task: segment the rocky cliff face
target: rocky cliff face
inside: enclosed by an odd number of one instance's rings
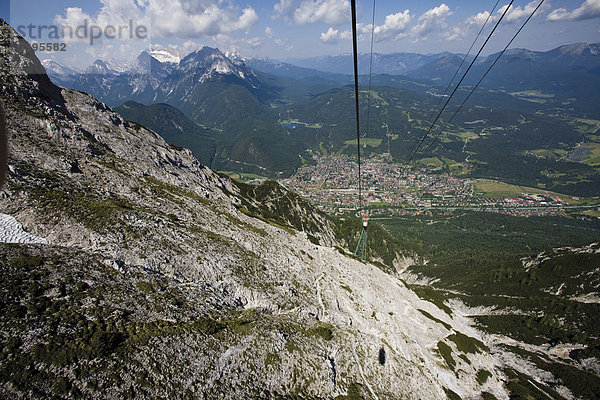
[[[83,93],[52,86],[29,45],[1,21],[0,98],[6,108],[10,145],[8,182],[0,197],[0,211],[16,218],[30,234],[46,239],[47,245],[0,245],[0,298],[4,312],[0,318],[0,392],[3,397],[192,398],[313,398],[434,399],[457,394],[464,398],[480,398],[483,392],[507,399],[500,362],[492,356],[468,321],[419,298],[398,278],[370,264],[360,262],[338,248],[328,220],[280,188],[239,187],[200,164],[188,151],[170,147],[154,132],[126,122],[99,101]]]

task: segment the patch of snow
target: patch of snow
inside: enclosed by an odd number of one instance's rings
[[[157,60],[162,63],[173,63],[177,64],[180,62],[181,58],[178,56],[166,50],[152,50],[148,52],[152,55],[150,56],[154,57]]]
[[[0,243],[11,243],[34,244],[47,244],[46,239],[27,233],[19,222],[13,217],[9,215],[0,213]]]
[[[211,69],[212,70],[220,74],[232,74],[233,72],[227,63],[223,62],[217,62],[219,63],[215,63]]]

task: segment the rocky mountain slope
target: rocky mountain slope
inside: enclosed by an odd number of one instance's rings
[[[0,303],[4,311],[0,317],[0,395],[5,398],[241,398],[370,398],[374,399],[495,398],[509,398],[505,383],[525,378],[485,345],[486,337],[471,327],[470,320],[418,297],[397,275],[359,261],[343,250],[332,220],[273,183],[257,187],[236,185],[200,164],[188,150],[174,148],[149,129],[128,123],[101,102],[84,93],[56,87],[49,80],[30,46],[0,19],[0,98],[6,109],[10,146],[8,179],[0,197],[0,212],[15,217],[29,233],[46,240],[47,244],[0,244]],[[396,267],[413,262],[408,258],[396,257]]]

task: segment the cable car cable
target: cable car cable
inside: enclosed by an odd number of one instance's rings
[[[352,28],[353,54],[354,70],[354,80],[355,102],[356,112],[357,146],[358,168],[359,205],[359,209],[362,210],[363,204],[362,194],[361,171],[360,142],[360,133],[359,110],[359,100],[358,77],[358,68],[357,45],[357,34],[356,11],[356,0],[351,0]]]
[[[445,124],[439,133],[442,134],[450,123],[462,108],[467,101],[479,86],[483,80],[488,74],[515,39],[520,32],[534,15],[544,2],[546,0],[541,0],[541,1],[531,14],[526,20],[504,48],[499,54],[494,61],[480,79],[460,105],[455,111],[449,120]],[[434,143],[432,143],[429,147]]]
[[[452,98],[479,56],[487,44],[493,34],[496,30],[500,23],[511,7],[514,0],[511,1],[504,11],[502,15],[499,19],[474,58],[458,83],[447,100],[442,108],[439,112],[426,133],[420,141],[406,164],[408,166],[431,131]]]
[[[455,72],[452,78],[446,87],[444,92],[440,98],[433,112],[431,118],[435,112],[439,107],[443,98],[444,98],[459,72],[477,41],[495,10],[500,0],[497,0],[494,6],[488,16],[486,20],[480,29],[469,49],[463,58],[459,66]]]

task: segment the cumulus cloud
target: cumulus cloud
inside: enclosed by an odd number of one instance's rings
[[[599,18],[600,16],[600,0],[586,0],[581,6],[569,12],[564,8],[559,8],[554,10],[548,15],[547,19],[551,21],[566,20],[581,20]]]
[[[296,0],[281,0],[274,5],[274,10],[273,17],[278,18],[282,17],[288,19],[291,14],[293,14],[294,9],[297,7],[298,3]]]
[[[216,0],[150,0],[149,8],[152,19],[153,36],[166,37],[193,38],[203,36],[212,36],[240,31],[246,31],[253,27],[258,21],[258,15],[252,7],[247,7],[240,11],[238,7],[234,5],[222,7],[223,2]]]
[[[91,16],[85,13],[78,7],[67,8],[65,14],[55,17],[55,24],[77,26],[87,20],[89,24],[99,25],[103,29],[108,26],[127,25],[132,19],[136,26],[145,25],[153,37],[165,37],[196,38],[249,30],[258,22],[258,15],[252,7],[241,9],[232,3],[226,3],[221,0],[101,0],[102,6],[96,16]]]
[[[261,38],[257,37],[239,38],[234,38],[226,34],[216,34],[213,38],[218,48],[226,53],[237,55],[246,53],[250,50],[261,46],[262,42]]]
[[[411,17],[408,9],[403,12],[387,15],[383,25],[375,26],[374,31],[377,41],[380,41],[388,39],[396,40],[406,36],[408,34],[407,29],[411,21]]]
[[[474,30],[479,30],[486,22],[490,17],[490,13],[487,11],[485,11],[469,17],[464,21],[458,25],[454,26],[450,32],[445,35],[447,40],[459,40],[464,38],[468,36]]]
[[[447,28],[446,18],[452,14],[448,6],[443,3],[440,6],[430,9],[418,18],[418,23],[411,29],[410,33],[416,41],[424,39],[431,33],[438,30]]]
[[[146,14],[144,6],[139,6],[132,1],[128,2],[120,2],[113,0],[101,0],[103,5],[97,15],[93,16],[84,12],[80,7],[68,7],[65,11],[64,15],[55,15],[53,23],[60,26],[67,26],[73,29],[83,26],[91,27],[93,25],[100,28],[104,32],[108,27],[111,36],[114,31],[118,32],[119,26],[127,26],[127,30],[122,29],[120,35],[115,35],[115,39],[122,39],[127,40],[131,39],[129,32],[129,22],[134,21],[134,27],[143,25],[149,30],[149,19]],[[75,35],[68,34],[64,39],[66,41],[87,41],[87,38],[82,38]]]
[[[276,35],[272,28],[270,26],[266,26],[265,31],[265,37],[268,39],[277,46],[285,48],[286,50],[290,50],[293,48],[292,47],[287,39],[279,37],[276,37]]]
[[[533,0],[523,7],[517,6],[511,6],[504,18],[505,21],[510,22],[514,22],[523,20],[529,17],[534,11],[540,2],[540,0]],[[549,3],[544,3],[537,12],[540,14],[545,11],[549,8]],[[498,10],[498,14],[501,15],[504,13],[508,6],[509,5],[505,5]]]
[[[334,44],[338,43],[340,39],[351,39],[351,31],[343,31],[341,32],[330,27],[327,32],[321,33],[320,38],[322,42],[329,44]]]
[[[415,40],[425,39],[430,32],[438,32],[447,27],[446,18],[452,14],[448,6],[442,3],[442,4],[427,11],[416,20],[416,24],[410,25],[414,20],[408,9],[403,11],[387,15],[382,25],[373,25],[357,24],[357,29],[359,36],[359,40],[369,40],[372,30],[377,42],[389,40],[395,41],[407,37],[411,37]],[[332,44],[336,44],[339,40],[351,38],[351,31],[339,31],[331,27],[325,32],[321,33],[320,40],[325,43]],[[475,18],[482,18],[479,15]]]
[[[301,25],[318,22],[323,22],[336,25],[348,21],[350,14],[350,4],[348,0],[280,0],[274,7],[273,18],[282,18],[288,22]]]

